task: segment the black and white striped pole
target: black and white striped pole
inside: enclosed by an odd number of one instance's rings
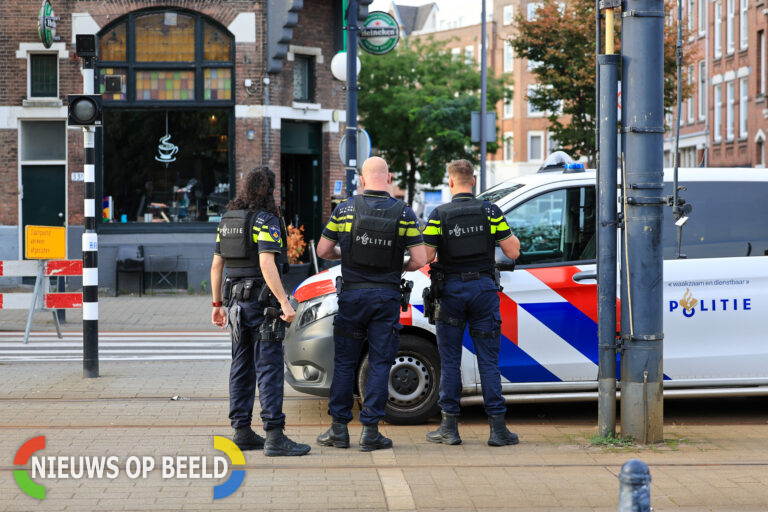
[[[69,125],[82,126],[84,141],[84,216],[85,224],[82,239],[83,271],[83,377],[94,378],[99,376],[98,336],[98,240],[96,229],[95,150],[94,146],[95,126],[102,124],[101,97],[93,94],[94,82],[94,66],[97,48],[95,35],[76,35],[77,55],[83,60],[84,95],[69,95]]]

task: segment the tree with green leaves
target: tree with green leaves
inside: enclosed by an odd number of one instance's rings
[[[480,73],[476,66],[445,52],[445,42],[410,37],[400,42],[395,50],[383,56],[361,54],[362,67],[359,77],[360,92],[357,98],[361,124],[367,130],[378,153],[387,160],[401,187],[407,189],[409,203],[413,202],[417,181],[434,186],[443,183],[446,164],[453,159],[464,158],[476,164],[479,160],[479,149],[472,146],[470,139],[470,118],[472,110],[480,110]],[[493,73],[489,69],[488,76],[487,103],[489,112],[506,95],[511,97],[511,89],[505,87],[505,80],[493,78]],[[488,141],[489,154],[498,148],[497,141]]]
[[[515,20],[518,33],[509,40],[518,57],[525,58],[535,63],[533,71],[539,85],[527,98],[538,110],[549,112],[550,130],[560,145],[575,157],[586,156],[592,164],[596,158],[595,135],[596,83],[595,76],[595,0],[573,0],[565,3],[560,0],[542,0],[533,18],[529,20],[521,13]],[[664,100],[665,112],[670,113],[676,102],[677,69],[675,51],[677,24],[665,24],[664,59]],[[687,69],[697,58],[687,47],[684,52],[683,69]],[[616,13],[616,52],[620,47],[620,12]],[[684,74],[683,83],[683,99],[690,97],[692,88]],[[674,0],[665,0],[667,13],[675,13],[677,4]],[[682,39],[687,42],[689,33],[685,26]]]

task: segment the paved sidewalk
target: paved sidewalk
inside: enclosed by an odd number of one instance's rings
[[[186,293],[172,294],[144,295],[140,297],[133,295],[122,295],[117,297],[99,296],[99,330],[104,331],[141,330],[194,331],[215,329],[211,323],[210,295],[190,295]],[[28,315],[28,310],[8,310],[0,309],[0,337],[3,331],[24,331]],[[49,312],[38,312],[33,315],[32,332],[55,332],[54,316]],[[67,322],[61,328],[67,331],[82,331],[82,309],[65,310]]]
[[[489,510],[616,511],[618,496],[618,470],[628,458],[641,458],[652,467],[652,503],[656,511],[755,511],[768,509],[768,413],[746,425],[667,424],[664,443],[655,446],[607,449],[590,446],[588,439],[595,431],[593,422],[554,421],[534,415],[516,417],[517,406],[511,406],[507,419],[521,436],[520,446],[495,448],[487,447],[488,427],[480,408],[467,408],[460,425],[464,444],[452,447],[427,443],[423,435],[435,426],[381,426],[384,433],[394,439],[395,449],[364,453],[355,449],[361,426],[355,422],[350,425],[353,447],[345,450],[317,446],[313,440],[329,423],[324,400],[286,390],[287,434],[296,440],[313,444],[310,455],[300,458],[268,458],[259,452],[245,452],[245,481],[233,495],[214,502],[212,487],[223,480],[163,479],[157,470],[146,478],[128,479],[123,466],[130,455],[155,457],[158,468],[163,455],[222,455],[213,448],[213,435],[228,436],[227,361],[102,363],[100,379],[82,379],[79,363],[44,364],[24,363],[0,365],[0,510],[332,510]],[[46,499],[42,502],[24,494],[13,480],[13,456],[24,442],[37,435],[46,436],[45,456],[117,456],[122,469],[117,479],[35,479],[46,488]],[[190,400],[169,400],[174,395]]]

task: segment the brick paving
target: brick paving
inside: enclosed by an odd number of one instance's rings
[[[227,361],[191,362],[119,362],[103,364],[100,379],[82,379],[80,365],[20,363],[0,366],[0,462],[0,510],[452,510],[540,510],[601,511],[617,510],[619,468],[629,458],[641,458],[651,467],[654,510],[719,511],[768,509],[768,429],[765,422],[745,425],[670,424],[665,427],[665,443],[656,446],[609,449],[591,446],[587,439],[595,432],[593,423],[555,422],[527,416],[515,425],[513,405],[507,418],[523,440],[518,447],[491,448],[486,445],[487,427],[480,408],[469,408],[460,425],[463,445],[451,447],[426,443],[423,435],[434,426],[382,426],[382,431],[394,439],[395,449],[364,454],[354,448],[362,426],[355,422],[349,425],[354,447],[344,450],[316,446],[313,438],[329,424],[323,400],[286,390],[287,435],[313,445],[310,455],[300,458],[266,458],[259,452],[245,452],[246,479],[232,496],[213,502],[212,488],[219,480],[162,479],[159,471],[131,481],[122,471],[117,479],[36,479],[47,487],[47,498],[41,502],[23,494],[12,479],[12,457],[24,441],[37,435],[46,435],[45,456],[117,456],[123,465],[130,455],[159,457],[181,455],[216,456],[212,445],[213,435],[230,436],[227,418]],[[176,395],[190,400],[169,400]]]
[[[345,450],[317,446],[313,440],[329,423],[326,401],[286,389],[287,434],[296,440],[312,444],[312,453],[302,458],[266,458],[259,452],[245,452],[246,480],[232,496],[214,502],[212,488],[222,480],[162,478],[159,471],[150,472],[147,478],[128,479],[123,466],[129,456],[152,456],[159,467],[160,457],[180,455],[221,456],[213,447],[213,435],[230,436],[228,424],[228,361],[146,362],[102,362],[100,379],[83,379],[80,363],[0,363],[0,510],[318,510],[616,511],[618,496],[618,471],[629,458],[640,458],[650,465],[652,477],[652,503],[655,511],[768,511],[768,413],[756,413],[746,425],[721,420],[670,422],[664,428],[664,444],[609,449],[591,446],[588,440],[595,431],[594,420],[551,420],[510,405],[508,421],[521,436],[520,446],[495,448],[487,446],[488,426],[480,407],[466,408],[459,427],[465,443],[452,447],[427,443],[423,435],[435,426],[397,426],[382,424],[382,431],[394,440],[394,449],[369,453],[354,449],[362,427],[355,421],[350,426],[353,448]],[[115,330],[208,330],[210,309],[206,296],[168,296],[103,298],[101,302],[101,328]],[[13,456],[25,441],[38,435],[46,435],[45,456],[118,456],[122,471],[117,479],[35,479],[47,488],[47,498],[41,502],[24,494],[13,479]],[[19,330],[18,319],[1,311],[0,330]],[[71,314],[68,328],[79,328]],[[189,400],[170,400],[175,395]]]

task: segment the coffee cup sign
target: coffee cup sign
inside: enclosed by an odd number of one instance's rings
[[[165,163],[170,163],[176,161],[175,154],[179,152],[179,147],[169,142],[171,138],[171,134],[167,134],[159,139],[161,143],[158,146],[158,156],[155,156],[155,160]]]

